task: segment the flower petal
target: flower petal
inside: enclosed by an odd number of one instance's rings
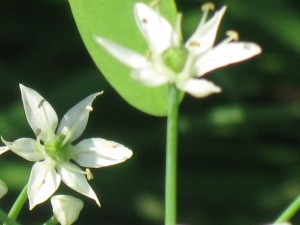
[[[190,94],[195,97],[200,98],[206,97],[214,93],[218,93],[221,92],[221,88],[217,86],[213,83],[204,79],[189,79],[184,85],[180,85],[179,88],[184,91]]]
[[[100,203],[95,193],[88,183],[85,177],[81,172],[80,174],[81,169],[77,166],[74,164],[70,163],[66,163],[58,167],[58,171],[61,176],[64,183],[71,188],[76,191],[90,198],[95,200],[100,207]]]
[[[83,202],[81,200],[69,195],[56,195],[51,198],[51,202],[53,210],[53,213],[55,217],[61,225],[70,225],[74,223],[78,218],[81,210],[82,210],[83,206]]]
[[[0,149],[0,155],[5,152],[9,150],[10,149],[6,146],[1,146]]]
[[[13,142],[8,142],[6,141],[1,137],[3,143],[16,154],[20,156],[29,161],[39,161],[45,159],[44,154],[39,148],[37,141],[33,139],[29,138],[22,138],[18,139]]]
[[[69,143],[70,143],[77,139],[83,132],[87,124],[88,118],[89,118],[89,114],[92,109],[91,105],[94,100],[97,96],[101,94],[100,92],[88,96],[73,107],[65,114],[60,123],[58,129],[57,133],[60,134],[65,135]]]
[[[36,205],[41,203],[45,201],[56,191],[60,184],[61,180],[60,176],[56,173],[55,168],[55,166],[51,160],[46,160],[42,162],[37,162],[33,165],[30,176],[28,184],[28,190],[27,192],[29,200],[30,206],[30,210],[32,210]]]
[[[143,84],[147,86],[154,87],[156,87],[164,84],[168,82],[169,81],[168,77],[157,72],[154,68],[148,67],[146,68],[139,69],[137,70],[133,70],[131,74],[132,78]]]
[[[108,141],[104,139],[98,138],[87,139],[83,140],[74,146],[69,156],[74,160],[81,166],[86,167],[91,167],[96,168],[108,166],[120,163],[128,159],[132,156],[132,151],[120,144],[112,141]]]
[[[208,72],[221,67],[248,59],[260,53],[261,53],[261,49],[258,45],[254,43],[244,42],[234,42],[217,46],[203,55],[196,61],[196,65],[197,75],[201,76]]]
[[[168,21],[163,17],[156,12],[149,6],[143,3],[136,3],[134,6],[134,13],[137,24],[140,30],[147,42],[152,53],[154,54],[158,54],[162,53],[166,49],[175,45],[177,46],[179,42],[179,38]]]
[[[186,43],[186,47],[190,50],[197,54],[198,54],[207,50],[212,47],[215,41],[215,40],[219,25],[224,14],[226,10],[226,6],[225,6],[215,13],[215,14],[210,20],[203,24],[201,22],[198,26],[196,30]]]
[[[56,113],[52,107],[39,93],[32,89],[24,86],[20,84],[22,99],[27,120],[29,124],[34,132],[36,136],[39,136],[41,140],[46,141],[54,137],[55,130],[58,123],[58,119]]]
[[[98,36],[94,38],[97,42],[99,44],[113,56],[118,60],[128,66],[134,69],[136,69],[144,67],[148,65],[149,63],[148,59],[142,55],[138,53],[128,49],[122,46],[101,37]]]

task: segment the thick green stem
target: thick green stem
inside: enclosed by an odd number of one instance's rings
[[[8,217],[14,220],[16,220],[16,219],[20,212],[27,199],[27,184],[26,184],[18,197],[11,209],[8,215]]]
[[[286,209],[276,220],[274,223],[275,224],[283,223],[284,222],[288,222],[296,213],[300,208],[300,194]]]
[[[169,89],[168,109],[167,128],[166,153],[166,162],[165,195],[165,225],[176,225],[176,201],[177,179],[177,139],[178,127],[177,129],[178,124],[179,98],[179,92],[177,88],[172,84]]]
[[[7,213],[4,213],[0,208],[0,224],[11,225],[19,225],[18,223],[8,217],[9,216],[5,214]]]
[[[54,225],[58,224],[58,222],[54,216],[52,216],[47,222],[42,225]]]

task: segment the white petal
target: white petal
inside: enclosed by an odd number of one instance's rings
[[[186,47],[190,50],[195,52],[196,53],[200,53],[205,51],[212,47],[214,43],[219,26],[222,18],[226,10],[226,6],[225,6],[215,13],[215,14],[210,20],[203,24],[199,24],[196,30],[192,36],[190,37],[186,43]]]
[[[151,87],[156,87],[164,84],[168,82],[169,81],[168,77],[161,74],[157,72],[154,68],[148,67],[149,68],[144,68],[136,70],[133,70],[131,74],[132,78],[145,85]]]
[[[95,193],[88,183],[84,175],[82,175],[84,174],[77,172],[81,170],[79,167],[74,164],[69,163],[65,163],[67,164],[61,165],[58,169],[58,171],[61,176],[64,183],[71,188],[76,191],[90,198],[95,200],[100,207],[100,203]]]
[[[134,6],[134,13],[137,24],[141,32],[148,43],[150,50],[154,53],[160,54],[161,53],[168,48],[179,44],[179,39],[177,35],[170,24],[165,18],[161,16],[150,7],[143,3],[136,3]]]
[[[189,79],[184,85],[180,85],[179,88],[184,91],[190,94],[195,97],[200,98],[202,98],[212,94],[221,92],[221,88],[217,86],[213,83],[204,79]]]
[[[57,189],[61,181],[61,180],[60,176],[56,173],[54,164],[49,160],[50,161],[46,160],[42,162],[37,162],[33,165],[30,176],[28,184],[28,190],[27,192],[29,200],[30,206],[30,210],[32,210],[36,205],[41,203],[47,200]]]
[[[8,142],[6,141],[1,137],[2,140],[5,145],[15,153],[20,156],[29,161],[39,161],[45,159],[43,151],[38,148],[40,147],[42,148],[42,146],[39,146],[36,140],[29,138],[22,138],[18,139],[13,142]]]
[[[104,139],[98,138],[92,138],[90,139],[85,139],[80,142],[72,149],[70,157],[77,162],[80,166],[97,168],[101,167],[108,166],[120,163],[128,159],[132,156],[132,151],[120,144],[112,141],[108,141]]]
[[[250,58],[260,53],[261,53],[261,49],[258,45],[254,43],[242,42],[235,42],[217,46],[203,55],[196,61],[196,65],[197,75],[201,76],[206,73],[213,70],[224,66],[242,61]]]
[[[66,136],[69,143],[70,143],[77,139],[83,132],[87,124],[87,123],[89,116],[90,110],[91,112],[92,106],[91,108],[92,103],[97,96],[101,94],[102,93],[96,93],[87,97],[81,101],[69,110],[64,116],[59,125],[57,133],[61,134]]]
[[[54,137],[54,133],[58,123],[58,119],[56,113],[52,107],[39,93],[32,89],[24,86],[20,84],[22,99],[27,120],[29,124],[37,137],[39,134],[40,140],[46,141]]]
[[[6,146],[1,146],[0,149],[0,155],[5,152],[9,150],[10,149]]]
[[[81,210],[82,210],[83,206],[83,202],[81,200],[71,196],[65,195],[56,195],[51,198],[51,202],[53,210],[54,215],[55,217],[61,225],[70,225],[74,223],[78,218]]]
[[[135,69],[147,66],[149,64],[149,60],[144,56],[138,53],[128,49],[124,47],[101,37],[98,36],[94,38],[97,42],[113,56],[118,60],[128,66]]]

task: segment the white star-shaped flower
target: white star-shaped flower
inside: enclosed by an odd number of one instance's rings
[[[28,184],[28,196],[31,209],[38,204],[48,200],[58,188],[62,180],[69,187],[82,194],[95,200],[98,205],[100,205],[99,201],[95,193],[88,183],[85,174],[89,180],[93,176],[88,168],[84,172],[78,165],[83,167],[96,168],[113,165],[124,161],[132,156],[132,151],[122,145],[115,142],[99,138],[92,138],[83,140],[73,146],[72,143],[82,134],[87,124],[89,114],[92,109],[92,102],[100,93],[93,94],[84,99],[68,111],[64,116],[58,126],[58,118],[52,106],[38,93],[34,90],[20,84],[21,94],[27,120],[36,136],[36,139],[26,138],[22,138],[18,139],[13,142],[8,142],[2,139],[5,145],[12,151],[27,160],[36,162],[32,168]]]
[[[214,6],[210,3],[205,4],[202,8],[204,12],[203,16],[194,34],[189,38],[185,44],[181,43],[180,20],[179,18],[175,30],[168,21],[152,8],[143,3],[136,3],[134,6],[134,14],[136,22],[143,36],[147,42],[150,53],[146,56],[126,48],[102,37],[96,36],[95,39],[98,43],[119,61],[132,68],[131,74],[132,78],[137,80],[145,85],[154,87],[169,83],[173,83],[180,89],[196,97],[205,97],[211,94],[220,92],[221,88],[201,77],[209,72],[221,67],[248,59],[260,53],[261,49],[257,44],[253,43],[236,41],[238,37],[237,33],[232,31],[228,32],[229,37],[216,46],[214,44],[219,25],[226,10],[225,6],[216,12],[213,17],[207,20],[209,10],[213,10]]]

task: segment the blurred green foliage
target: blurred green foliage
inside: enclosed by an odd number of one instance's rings
[[[186,96],[181,106],[179,148],[178,209],[178,222],[189,225],[237,225],[264,224],[273,221],[278,215],[300,192],[300,66],[299,62],[300,50],[300,3],[295,0],[257,0],[247,1],[231,0],[215,2],[218,8],[225,4],[228,8],[221,26],[217,41],[221,41],[225,36],[226,30],[234,29],[239,32],[241,40],[259,43],[263,49],[263,54],[249,61],[221,69],[206,76],[224,89],[223,93],[201,100]],[[14,140],[20,137],[35,137],[25,119],[18,87],[19,82],[38,91],[53,105],[60,117],[71,107],[89,94],[104,89],[104,94],[95,101],[94,109],[83,137],[101,137],[119,142],[131,148],[134,152],[132,159],[122,164],[111,167],[93,170],[94,178],[90,183],[98,195],[102,204],[102,208],[98,208],[92,200],[79,195],[62,185],[57,193],[70,193],[84,200],[85,206],[77,224],[118,225],[159,225],[163,223],[165,118],[150,117],[136,110],[124,102],[103,78],[89,56],[80,38],[67,1],[55,0],[32,1],[2,0],[0,12],[0,85],[0,134],[8,140]],[[28,177],[32,163],[25,161],[11,153],[6,153],[0,157],[0,177],[8,184],[9,194],[0,201],[1,208],[8,210],[11,202],[15,199]],[[193,31],[201,16],[200,6],[204,1],[192,0],[178,0],[178,9],[183,12],[184,37],[188,37]],[[19,219],[29,225],[33,217],[37,224],[47,220],[51,213],[49,200],[29,213],[26,205]],[[299,216],[292,221],[297,225]]]

